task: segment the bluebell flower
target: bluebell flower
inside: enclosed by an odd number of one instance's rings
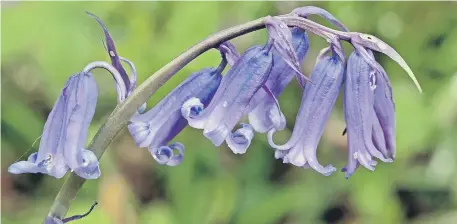
[[[230,133],[240,119],[246,112],[249,103],[254,94],[261,88],[269,74],[271,67],[272,59],[270,51],[272,45],[268,46],[256,46],[249,49],[238,59],[223,78],[221,85],[217,90],[213,99],[209,105],[199,114],[195,114],[183,113],[183,115],[188,121],[190,126],[199,129],[204,129],[204,135],[212,141],[214,145],[219,146],[228,138],[233,138],[229,140],[232,144],[232,150],[237,153],[243,153],[249,145],[253,131],[251,125],[245,125],[239,133],[251,133],[247,136],[234,136]],[[188,108],[197,106],[201,104],[200,100],[193,98],[185,103],[184,108]],[[236,142],[240,143],[234,145]]]
[[[228,71],[210,104],[206,107],[200,115],[194,115],[184,114],[190,126],[200,129],[204,129],[203,133],[214,145],[219,146],[226,140],[228,147],[236,154],[245,153],[250,144],[254,134],[252,126],[248,124],[241,124],[242,127],[232,133],[232,130],[243,116],[247,114],[253,107],[251,103],[255,95],[260,91],[266,91],[269,97],[276,101],[271,91],[265,84],[271,72],[273,64],[273,58],[272,49],[274,48],[279,54],[283,56],[284,62],[297,74],[302,75],[299,69],[299,61],[292,44],[292,34],[285,24],[269,17],[266,24],[269,34],[269,39],[266,45],[262,46],[255,46],[250,48],[244,52]],[[200,103],[194,98],[185,103],[186,106],[194,106]]]
[[[250,103],[253,108],[248,115],[250,124],[251,124],[255,131],[262,133],[266,132],[273,128],[280,130],[284,129],[286,122],[285,118],[279,107],[277,105],[276,99],[292,80],[296,76],[294,70],[282,59],[282,55],[278,53],[274,48],[273,51],[273,66],[265,85],[269,90],[257,91]],[[292,42],[299,61],[301,63],[304,59],[309,47],[308,37],[305,31],[299,28],[292,28]],[[304,82],[300,84],[304,86]]]
[[[386,91],[389,87],[387,86],[383,76],[367,63],[358,51],[354,51],[349,57],[345,79],[344,102],[345,119],[347,124],[348,147],[349,155],[347,166],[342,170],[346,172],[346,177],[350,176],[360,164],[369,170],[373,170],[377,163],[372,158],[374,157],[384,162],[392,162],[392,157],[386,150],[386,136],[391,142],[390,135],[384,135],[384,128],[387,132],[392,131],[384,119],[387,119],[390,123],[390,119],[394,119],[393,108],[393,103],[389,95],[386,95]],[[383,118],[383,126],[381,124],[374,107],[375,101],[377,101],[377,111],[389,118]],[[382,89],[377,90],[378,84]],[[379,109],[380,106],[386,108]]]
[[[31,154],[27,161],[16,162],[9,167],[8,171],[15,174],[26,173],[44,173],[59,178],[63,177],[69,169],[70,169],[80,176],[87,179],[94,179],[100,176],[99,164],[97,158],[93,152],[84,148],[86,141],[88,128],[95,112],[97,100],[97,87],[93,76],[89,73],[81,72],[70,77],[56,103],[50,113],[44,127],[43,133],[38,152]]]
[[[178,133],[182,131],[187,124],[187,120],[182,115],[182,113],[194,116],[199,114],[203,109],[203,107],[208,105],[220,83],[222,78],[221,73],[227,63],[224,58],[218,68],[206,68],[192,74],[162,100],[158,104],[148,111],[142,114],[136,114],[131,119],[128,128],[137,146],[142,147],[148,147],[155,160],[159,163],[174,166],[180,164],[183,158],[184,146],[180,143],[174,143],[168,146],[167,145]],[[184,103],[193,97],[198,98],[202,104],[193,105],[188,107]],[[179,153],[172,153],[176,151]]]
[[[29,156],[27,161],[16,162],[9,167],[8,171],[15,174],[26,173],[44,173],[59,178],[63,177],[69,169],[81,177],[87,179],[97,179],[100,175],[99,163],[95,154],[91,151],[84,148],[86,143],[88,129],[95,112],[98,94],[95,80],[90,72],[94,68],[103,68],[107,70],[112,74],[115,81],[118,97],[118,101],[121,102],[127,97],[136,83],[136,75],[134,67],[129,61],[118,56],[114,47],[114,42],[102,22],[92,14],[102,26],[105,32],[105,36],[108,44],[107,49],[110,53],[113,66],[103,62],[92,62],[83,69],[83,71],[70,77],[62,91],[62,92],[50,113],[44,127],[41,141],[38,152],[34,153]],[[129,79],[119,60],[123,60],[128,63],[135,76]]]
[[[324,175],[329,175],[336,170],[332,165],[322,166],[317,160],[317,147],[325,126],[338,95],[343,81],[344,67],[344,57],[341,57],[342,53],[342,48],[338,45],[333,45],[329,48],[324,49],[311,74],[311,78],[314,84],[307,83],[304,88],[299,112],[298,112],[295,124],[291,138],[284,145],[276,145],[273,140],[273,135],[277,130],[273,129],[268,132],[268,140],[271,146],[276,149],[275,157],[283,160],[284,163],[290,163],[299,167],[310,167]],[[327,55],[331,47],[333,55]]]

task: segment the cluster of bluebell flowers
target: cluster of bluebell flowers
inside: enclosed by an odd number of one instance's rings
[[[420,90],[418,83],[409,67],[395,50],[374,36],[350,31],[327,11],[316,7],[296,8],[290,15],[296,18],[297,26],[289,26],[279,17],[265,17],[264,22],[268,32],[268,40],[262,45],[256,45],[239,54],[233,44],[227,41],[216,47],[222,57],[219,64],[193,73],[156,105],[147,111],[145,103],[130,119],[128,129],[138,147],[148,148],[153,158],[160,164],[171,166],[179,165],[184,157],[184,145],[178,142],[169,142],[187,126],[202,130],[204,136],[217,147],[225,143],[235,154],[242,154],[247,151],[256,132],[267,134],[269,144],[275,151],[275,157],[298,167],[311,168],[324,175],[329,175],[337,169],[331,165],[321,165],[317,158],[317,148],[325,126],[341,89],[345,92],[343,98],[349,156],[347,164],[342,170],[348,178],[360,165],[373,171],[377,161],[392,162],[395,157],[395,108],[390,81],[385,71],[375,60],[372,51],[384,53],[404,68]],[[120,104],[136,89],[137,76],[134,64],[117,53],[113,39],[102,21],[90,13],[102,27],[105,35],[105,46],[112,63],[92,62],[81,72],[71,76],[46,121],[38,152],[31,155],[28,160],[15,163],[8,168],[10,173],[45,173],[61,179],[69,169],[85,179],[93,179],[100,176],[97,157],[91,151],[84,148],[88,128],[95,111],[97,96],[97,86],[90,71],[95,68],[106,68],[113,76]],[[286,128],[286,119],[282,112],[277,98],[295,77],[302,89],[302,99],[291,137],[283,144],[278,144],[273,140],[274,134]],[[309,78],[300,72],[300,66],[307,54],[310,43],[308,33],[315,34],[326,39],[329,45],[321,51]],[[308,22],[307,26],[300,26],[301,19],[312,15],[320,15],[339,29],[334,30],[313,22]],[[341,44],[342,40],[350,43],[354,49],[347,60]],[[245,115],[249,123],[239,123]],[[129,66],[129,75],[123,65]]]

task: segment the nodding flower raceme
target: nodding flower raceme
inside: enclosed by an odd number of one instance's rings
[[[348,143],[348,163],[342,170],[347,178],[353,174],[359,165],[373,171],[377,161],[392,162],[395,157],[395,108],[390,81],[385,71],[375,60],[372,51],[383,53],[399,64],[412,79],[421,92],[420,86],[413,73],[401,56],[391,47],[376,37],[366,34],[350,31],[330,13],[320,8],[308,6],[295,9],[288,15],[276,17],[267,16],[263,19],[269,37],[265,44],[252,46],[240,55],[229,41],[216,46],[221,55],[221,63],[216,67],[205,68],[193,73],[156,105],[146,112],[146,103],[138,105],[139,109],[129,120],[128,129],[138,147],[147,147],[156,161],[160,164],[175,166],[183,162],[184,146],[178,142],[168,144],[188,125],[197,129],[203,129],[203,135],[218,147],[225,142],[235,154],[246,153],[256,132],[267,134],[269,144],[275,151],[275,157],[286,163],[305,168],[311,168],[324,175],[329,175],[337,169],[331,165],[323,166],[317,160],[317,149],[325,126],[341,89],[344,89],[343,101]],[[136,87],[137,75],[134,63],[118,55],[114,41],[103,22],[93,14],[87,13],[98,21],[104,32],[105,46],[112,63],[100,62],[90,63],[82,72],[71,76],[46,121],[38,152],[29,156],[28,160],[15,163],[8,168],[10,173],[44,173],[61,179],[69,169],[85,179],[94,179],[100,175],[97,157],[93,152],[84,148],[88,128],[95,111],[97,96],[97,86],[90,71],[95,68],[106,68],[114,77],[118,103],[130,98]],[[284,129],[287,124],[277,98],[295,77],[302,88],[301,103],[290,139],[283,144],[276,144],[273,138],[275,133]],[[329,46],[321,51],[309,79],[301,73],[300,66],[310,47],[309,32],[327,40]],[[306,19],[313,15],[321,16],[339,29],[334,30]],[[342,40],[350,43],[354,49],[347,62],[341,44]],[[233,130],[246,114],[250,123],[241,123],[239,128]],[[124,68],[123,63],[130,67],[130,76]],[[227,65],[231,66],[224,76],[223,72]],[[49,216],[50,222],[61,221]]]

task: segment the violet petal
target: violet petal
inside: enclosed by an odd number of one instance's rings
[[[65,96],[66,110],[67,112],[65,117],[68,122],[62,134],[64,139],[63,143],[63,154],[68,166],[73,170],[84,170],[89,173],[80,173],[84,179],[90,177],[90,179],[97,178],[100,174],[98,167],[98,161],[91,151],[84,149],[86,142],[89,126],[94,115],[97,102],[97,87],[94,77],[89,73],[80,73],[74,77],[74,82],[68,87],[72,89]],[[95,172],[90,174],[89,171]]]

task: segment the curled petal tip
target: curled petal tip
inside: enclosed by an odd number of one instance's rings
[[[250,145],[251,141],[254,136],[254,131],[252,126],[251,125],[242,123],[241,125],[242,127],[233,133],[228,136],[226,140],[227,144],[232,151],[236,154],[244,154],[247,150]]]
[[[198,115],[203,111],[204,107],[203,103],[198,98],[194,97],[192,97],[183,104],[181,108],[181,113],[184,118],[188,121],[189,126],[194,127],[192,128],[202,129],[204,128],[205,122],[198,119]]]
[[[83,178],[88,179],[97,179],[101,174],[98,160],[96,156],[93,152],[89,150],[83,149],[82,152],[82,158],[83,162],[80,167],[74,169],[75,173]]]
[[[379,159],[383,162],[388,163],[392,163],[393,161],[393,159],[389,158],[381,158],[383,159]]]
[[[328,165],[321,170],[324,172],[320,172],[321,174],[325,176],[329,176],[334,172],[337,170],[334,166],[330,165]]]
[[[46,169],[47,168],[37,166],[36,164],[28,161],[20,161],[10,165],[8,168],[8,172],[13,174],[32,173],[43,173],[47,172]]]
[[[184,155],[184,145],[178,142],[177,142],[167,146],[162,146],[158,148],[152,149],[150,149],[152,155],[155,160],[160,164],[166,165],[169,166],[178,166],[182,162]]]

